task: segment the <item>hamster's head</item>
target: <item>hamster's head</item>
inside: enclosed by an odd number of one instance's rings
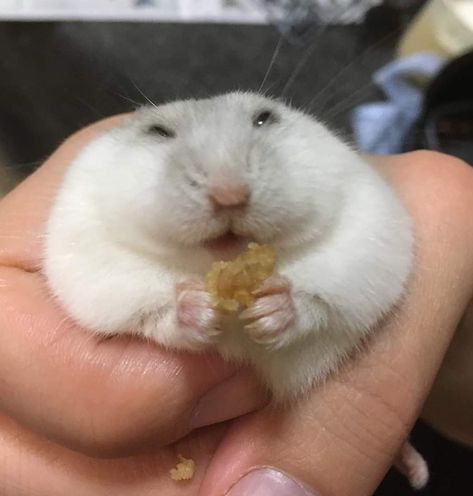
[[[250,93],[232,93],[207,99],[180,101],[140,109],[110,136],[114,141],[113,156],[100,165],[105,173],[101,186],[102,204],[108,219],[116,219],[120,229],[126,229],[127,225],[149,237],[176,245],[199,246],[217,250],[249,240],[281,247],[295,245],[323,236],[337,213],[341,200],[341,179],[352,152],[313,118],[278,101]]]

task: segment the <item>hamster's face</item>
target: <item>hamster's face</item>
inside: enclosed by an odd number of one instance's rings
[[[115,157],[111,161],[105,186],[105,215],[110,219],[119,219],[119,224],[124,230],[127,225],[153,238],[188,246],[211,245],[221,239],[236,237],[276,245],[289,245],[322,236],[337,212],[340,184],[340,156],[346,156],[347,148],[314,119],[277,101],[254,94],[232,93],[208,99],[183,101],[141,109],[115,133]]]

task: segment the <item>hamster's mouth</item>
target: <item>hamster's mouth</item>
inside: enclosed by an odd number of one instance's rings
[[[230,230],[221,235],[205,241],[204,243],[204,247],[209,250],[216,253],[221,254],[232,254],[236,252],[243,251],[247,246],[250,241],[250,239],[236,234]]]

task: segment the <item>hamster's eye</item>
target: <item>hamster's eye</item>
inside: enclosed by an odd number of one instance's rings
[[[274,119],[274,115],[269,111],[267,110],[262,112],[257,115],[253,122],[254,127],[261,127],[267,123]]]
[[[165,138],[171,138],[175,137],[175,132],[163,126],[154,124],[154,125],[149,126],[147,129],[147,133],[153,135],[158,135]]]

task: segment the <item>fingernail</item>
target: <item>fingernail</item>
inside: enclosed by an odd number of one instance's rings
[[[267,396],[249,372],[241,371],[228,379],[217,385],[205,394],[198,402],[191,415],[189,422],[190,429],[194,429],[232,419],[250,412],[266,404],[268,400]]]
[[[257,469],[250,472],[241,478],[226,494],[226,496],[316,496],[316,493],[310,490],[300,483],[294,480],[283,473],[271,468],[265,468],[263,469]]]

